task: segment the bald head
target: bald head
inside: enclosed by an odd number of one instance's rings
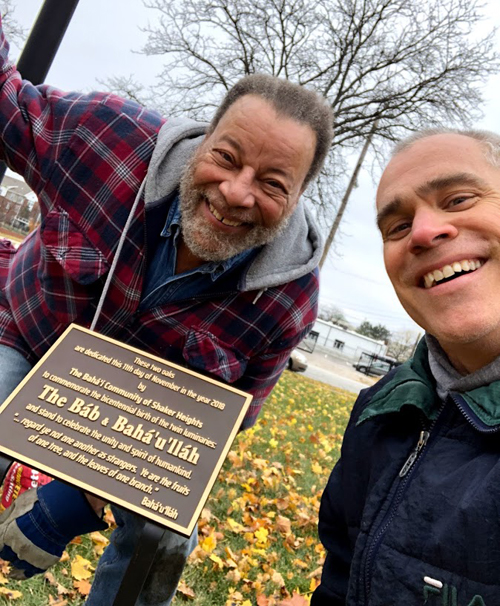
[[[437,339],[456,368],[463,372],[471,372],[490,362],[500,354],[500,298],[497,293],[500,282],[500,171],[488,155],[491,148],[489,143],[468,133],[445,132],[427,134],[414,138],[399,148],[384,171],[377,192],[378,223],[384,242],[384,258],[386,269],[401,303],[414,320]]]
[[[393,150],[392,157],[393,157],[412,146],[413,144],[426,138],[439,135],[452,134],[461,135],[472,139],[480,144],[484,152],[486,160],[495,167],[500,167],[500,135],[490,131],[473,129],[464,130],[460,129],[442,128],[427,129],[414,134],[398,143]]]

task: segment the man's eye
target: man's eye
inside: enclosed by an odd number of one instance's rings
[[[406,222],[402,222],[390,227],[385,231],[385,235],[384,239],[388,239],[393,240],[401,238],[405,236],[411,229],[411,223],[407,221]]]
[[[448,203],[448,208],[460,207],[460,209],[465,208],[472,206],[475,200],[475,196],[469,195],[459,195],[459,196],[452,197]]]
[[[221,150],[217,150],[217,152],[220,158],[225,162],[231,164],[233,164],[233,157],[227,152]]]
[[[266,182],[268,186],[275,190],[278,190],[284,193],[287,193],[286,189],[282,183],[278,181],[274,180],[270,180]]]

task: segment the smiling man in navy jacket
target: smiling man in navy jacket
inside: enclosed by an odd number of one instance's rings
[[[412,137],[397,148],[382,177],[377,194],[378,225],[382,236],[386,269],[400,301],[414,320],[427,331],[413,358],[357,398],[344,440],[340,462],[334,468],[322,500],[319,529],[327,554],[321,582],[312,599],[312,606],[335,605],[406,606],[495,606],[500,604],[500,173],[500,136],[484,132],[428,131]]]

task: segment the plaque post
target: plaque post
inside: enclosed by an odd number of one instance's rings
[[[158,547],[159,542],[165,531],[164,528],[152,522],[145,520],[141,535],[118,591],[112,606],[134,606],[141,591],[150,569]]]

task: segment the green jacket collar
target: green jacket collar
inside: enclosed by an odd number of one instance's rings
[[[404,405],[414,406],[421,410],[426,417],[431,420],[437,417],[439,408],[435,385],[428,363],[428,350],[424,339],[422,339],[418,346],[413,359],[398,367],[393,376],[384,386],[375,393],[362,413],[358,421],[359,424],[378,415],[399,412]]]
[[[500,427],[500,381],[496,381],[488,385],[483,386],[462,394],[460,394],[470,408],[481,421],[491,428],[495,427]]]
[[[398,367],[392,378],[380,389],[374,394],[361,414],[357,424],[379,415],[398,412],[406,405],[416,407],[431,421],[437,417],[440,408],[439,399],[436,392],[434,379],[431,372],[428,361],[428,351],[425,339],[421,339],[413,359]],[[452,398],[461,398],[461,408],[466,410],[467,406],[487,427],[500,427],[500,381],[496,381],[461,394],[451,393]]]

